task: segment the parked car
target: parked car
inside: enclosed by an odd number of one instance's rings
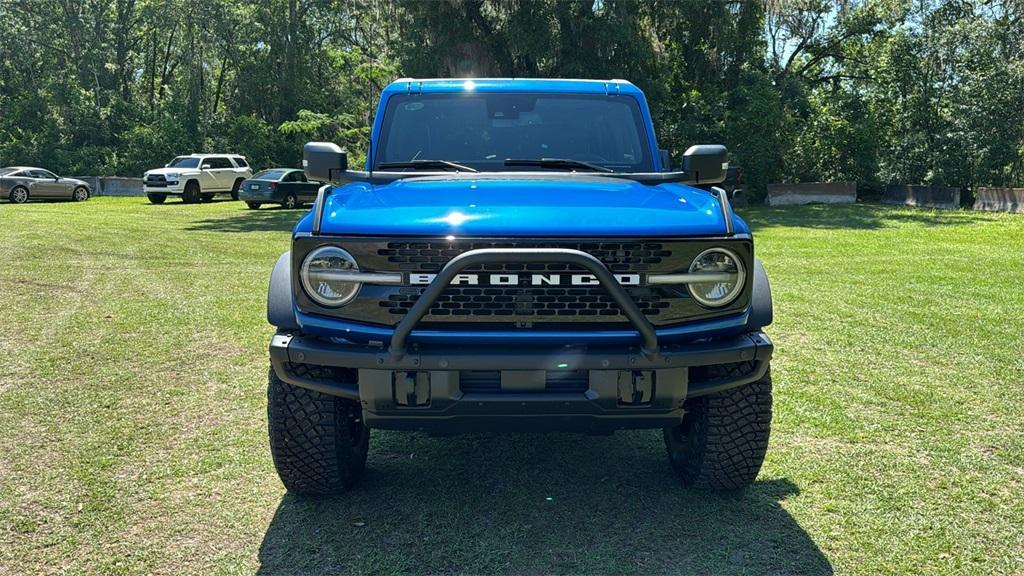
[[[33,199],[63,199],[75,201],[83,201],[89,199],[91,191],[87,183],[81,180],[60,177],[47,170],[34,167],[15,166],[11,167],[0,168],[0,199],[6,199],[15,204],[21,204]]]
[[[244,201],[250,209],[257,209],[264,204],[279,204],[285,208],[294,208],[315,200],[318,190],[324,184],[317,181],[309,181],[302,170],[289,168],[275,168],[262,171],[242,183],[239,193],[239,198]]]
[[[685,484],[729,490],[750,485],[758,474],[768,446],[772,414],[771,341],[763,330],[773,319],[767,273],[757,259],[751,228],[730,206],[722,192],[696,188],[726,180],[726,147],[712,144],[690,146],[677,173],[663,164],[644,94],[624,80],[444,79],[393,82],[380,96],[365,170],[348,170],[348,155],[335,143],[315,142],[305,145],[303,164],[307,178],[332,182],[293,230],[291,249],[280,257],[270,277],[267,318],[278,330],[271,340],[268,403],[270,449],[278,474],[289,492],[318,494],[340,492],[354,485],[364,471],[371,428],[446,434],[493,430],[609,432],[622,429],[662,429],[670,464]]]
[[[143,177],[143,188],[150,202],[156,204],[162,204],[169,195],[181,196],[183,203],[208,202],[217,194],[230,194],[233,199],[238,200],[238,191],[243,181],[252,176],[252,172],[244,156],[232,154],[192,154],[185,156],[178,156],[163,168],[146,171]]]

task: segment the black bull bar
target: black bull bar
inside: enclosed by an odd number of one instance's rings
[[[449,261],[436,276],[395,329],[389,348],[389,354],[393,360],[399,360],[406,354],[408,337],[441,296],[457,275],[472,266],[496,262],[507,263],[547,263],[556,262],[576,265],[589,271],[616,302],[643,340],[641,351],[648,358],[656,357],[659,349],[656,331],[627,292],[603,263],[592,255],[579,250],[563,248],[485,248],[466,251]]]

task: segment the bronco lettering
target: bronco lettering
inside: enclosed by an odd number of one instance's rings
[[[534,286],[549,285],[597,286],[599,283],[593,274],[532,274],[525,277],[529,279],[529,284]],[[522,277],[518,274],[501,273],[503,274],[458,274],[451,284],[485,285],[498,286],[519,286]],[[437,274],[411,273],[409,277],[409,285],[429,285],[434,279]],[[613,275],[619,283],[625,286],[641,286],[641,279],[639,274],[617,274]]]

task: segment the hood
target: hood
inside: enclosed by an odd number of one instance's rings
[[[143,177],[153,174],[165,175],[172,174],[199,174],[198,170],[194,168],[172,168],[164,167],[146,171],[143,175]]]
[[[725,224],[718,200],[705,191],[679,184],[645,185],[629,180],[597,176],[567,175],[538,176],[457,174],[450,177],[423,177],[400,180],[384,185],[353,183],[334,189],[325,202],[321,229],[325,234],[384,236],[543,237],[621,237],[700,236],[725,234]],[[737,217],[735,224],[736,232],[746,232],[746,226]]]

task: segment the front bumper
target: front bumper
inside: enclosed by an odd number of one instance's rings
[[[653,351],[627,347],[432,347],[412,346],[401,356],[378,346],[285,333],[275,334],[270,345],[271,362],[278,377],[290,384],[361,402],[366,423],[372,427],[449,433],[485,430],[560,430],[603,432],[626,428],[658,428],[677,424],[682,417],[684,400],[747,384],[765,376],[774,346],[763,332],[753,332],[733,337],[686,344],[664,345]],[[565,374],[573,373],[578,386],[569,391],[551,385]],[[467,386],[470,381],[477,381],[485,374],[498,384],[484,391]]]
[[[165,186],[152,186],[144,183],[143,188],[144,193],[151,194],[167,194],[169,195],[182,194],[184,189],[184,184],[180,182],[178,182]]]

